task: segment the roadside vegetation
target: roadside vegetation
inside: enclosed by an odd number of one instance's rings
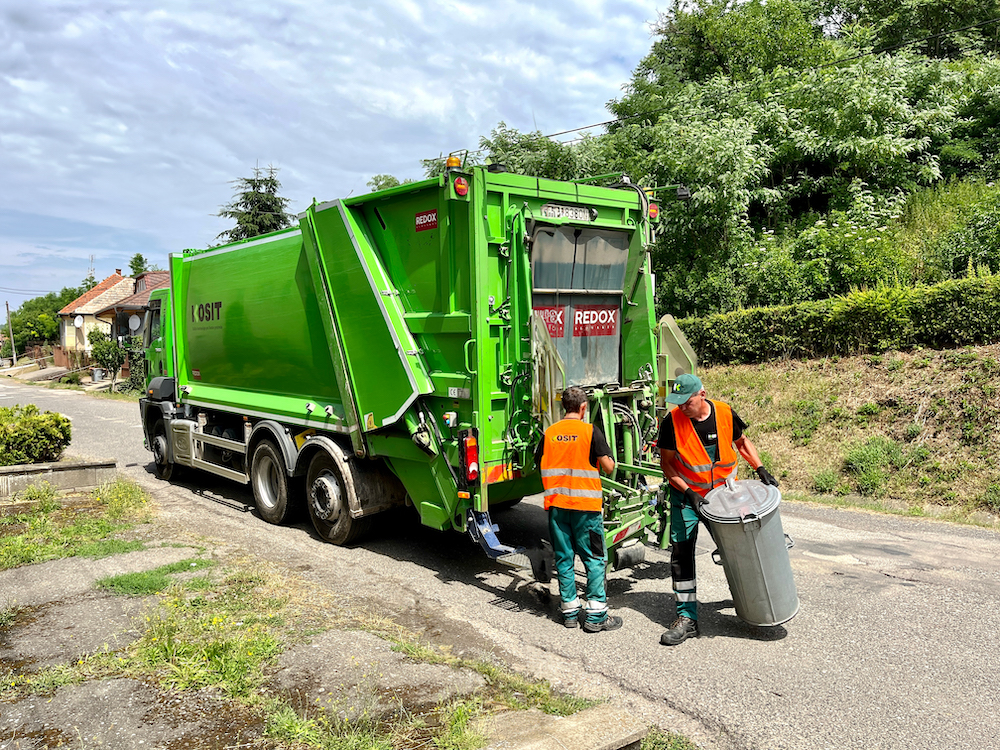
[[[109,577],[98,582],[100,588],[124,596],[154,596],[156,603],[145,612],[141,638],[119,652],[105,651],[82,658],[75,664],[50,668],[33,675],[10,674],[0,677],[0,699],[30,694],[45,694],[60,686],[111,677],[147,678],[169,691],[210,690],[261,723],[274,746],[331,750],[434,747],[444,750],[475,750],[487,739],[477,730],[479,720],[498,711],[534,708],[555,715],[569,715],[594,703],[556,692],[547,682],[530,680],[490,660],[458,658],[447,648],[422,643],[413,632],[303,581],[262,565],[258,559],[238,559],[220,567],[201,555],[144,573]],[[485,689],[426,710],[415,710],[398,697],[398,708],[383,716],[333,699],[303,707],[288,696],[270,691],[266,683],[280,653],[332,628],[366,630],[392,643],[394,648],[412,660],[475,671],[485,679]],[[657,742],[649,750],[685,750],[689,745]],[[16,616],[16,609],[3,614],[9,624]]]
[[[24,406],[0,407],[0,466],[56,461],[69,444],[71,437],[71,422],[63,415],[47,411],[41,413],[35,405],[29,404]]]
[[[1000,513],[1000,481],[994,464],[1000,441],[1000,345],[938,351],[926,349],[863,356],[770,362],[766,364],[711,367],[701,373],[710,395],[730,402],[751,427],[748,433],[761,450],[764,461],[780,480],[786,496],[920,515],[927,514],[976,523],[995,524]]]
[[[149,519],[148,495],[132,481],[120,477],[88,493],[63,497],[47,482],[31,486],[13,498],[14,503],[6,508],[0,505],[0,570],[61,558],[77,556],[99,558],[143,548],[143,542],[122,539],[118,536]]]

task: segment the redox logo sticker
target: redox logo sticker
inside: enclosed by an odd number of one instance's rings
[[[580,305],[574,309],[573,328],[573,336],[602,336],[615,335],[617,331],[618,317],[620,311],[617,306],[591,305]]]
[[[534,314],[540,317],[545,324],[551,338],[563,338],[564,334],[566,307],[545,306],[533,307]]]
[[[415,228],[417,232],[436,229],[438,225],[437,216],[437,209],[417,213],[415,216]]]

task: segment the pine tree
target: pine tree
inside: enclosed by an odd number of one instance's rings
[[[234,220],[236,226],[219,234],[216,239],[221,239],[225,242],[240,241],[285,228],[291,224],[293,217],[285,210],[289,201],[277,194],[281,186],[277,176],[278,169],[270,165],[265,169],[255,167],[252,177],[233,180],[234,190],[233,200],[221,209],[217,215]]]

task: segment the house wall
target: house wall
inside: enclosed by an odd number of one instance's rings
[[[107,323],[98,320],[92,315],[82,315],[83,321],[81,328],[76,328],[74,324],[75,316],[61,318],[61,344],[66,352],[73,351],[89,352],[91,348],[87,336],[90,330],[97,329],[107,333],[108,329]]]

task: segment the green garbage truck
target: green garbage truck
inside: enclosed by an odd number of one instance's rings
[[[468,532],[494,560],[526,566],[524,551],[502,543],[489,511],[542,490],[533,453],[546,426],[561,417],[558,398],[565,385],[584,386],[591,398],[590,418],[600,425],[617,457],[617,472],[604,480],[609,566],[626,567],[640,560],[658,521],[652,505],[659,468],[651,452],[656,435],[657,335],[648,249],[655,203],[625,176],[603,176],[612,186],[521,177],[497,167],[465,167],[452,161],[443,175],[358,197],[313,204],[299,216],[298,226],[233,244],[171,255],[169,287],[152,291],[145,335],[147,386],[140,408],[146,443],[160,479],[196,469],[251,485],[257,511],[265,521],[279,525],[304,504],[319,536],[335,544],[349,544],[379,521],[380,512],[411,505],[422,525]]]

